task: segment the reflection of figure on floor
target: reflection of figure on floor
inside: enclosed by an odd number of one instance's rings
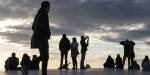
[[[5,62],[5,66],[4,66],[6,71],[11,70],[18,70],[18,67],[17,67],[19,64],[19,59],[17,58],[15,53],[12,53],[11,57],[8,58]]]
[[[109,55],[105,63],[104,62],[104,67],[105,69],[110,68],[114,68],[114,62],[113,58]]]
[[[128,58],[128,69],[131,69],[135,55],[134,51],[134,47],[135,43],[131,40],[126,39],[125,41],[121,41],[120,44],[124,46],[124,50],[123,63],[123,68],[125,63],[126,58]]]
[[[117,54],[116,60],[115,64],[117,69],[123,69],[122,57],[121,59],[120,54]]]
[[[142,68],[142,70],[146,71],[150,71],[150,61],[148,56],[146,55],[142,62],[141,66]]]

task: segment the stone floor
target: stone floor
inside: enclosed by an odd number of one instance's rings
[[[116,70],[108,69],[110,70],[98,69],[94,69],[80,70],[58,70],[50,69],[52,70],[48,70],[48,75],[150,75],[150,72],[144,71],[142,71],[138,70],[140,71],[132,70],[134,71],[124,70]],[[20,71],[10,71],[6,72],[4,71],[0,71],[0,75],[22,75],[22,72]],[[41,75],[41,71],[37,71],[34,70],[30,71],[29,71],[28,75]]]

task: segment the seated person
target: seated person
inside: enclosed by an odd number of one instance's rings
[[[142,62],[141,66],[142,68],[142,70],[146,71],[150,71],[150,64],[149,57],[146,55]]]
[[[109,55],[105,63],[104,62],[104,66],[105,70],[107,68],[114,68],[114,62],[113,58]]]
[[[115,64],[117,69],[123,69],[123,64],[122,59],[119,54],[117,54],[116,61],[116,63]]]
[[[39,70],[39,65],[40,61],[39,63],[37,56],[35,55],[34,54],[31,62],[31,69],[35,70]]]
[[[27,54],[23,54],[23,56],[21,62],[20,61],[21,68],[23,75],[27,75],[28,73],[29,68],[30,70],[31,62],[30,58]]]
[[[6,71],[11,70],[18,70],[18,67],[17,67],[19,64],[19,59],[17,58],[15,53],[12,53],[11,57],[8,58],[5,62],[5,66],[4,66]]]
[[[140,67],[138,63],[137,65],[137,63],[134,59],[132,67],[133,70],[140,70]]]

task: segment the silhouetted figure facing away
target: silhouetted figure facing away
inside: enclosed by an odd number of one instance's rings
[[[33,57],[31,63],[31,69],[35,70],[39,70],[39,61],[37,61],[38,59],[36,55],[33,55]]]
[[[31,48],[39,48],[40,56],[39,58],[38,56],[40,62],[41,60],[42,62],[42,75],[47,75],[47,67],[49,56],[49,48],[48,39],[50,39],[51,32],[50,31],[49,24],[48,11],[49,13],[50,3],[48,1],[44,1],[41,3],[41,7],[36,15],[33,23],[32,30],[34,31],[33,34],[31,41]]]
[[[117,69],[123,69],[122,57],[121,59],[120,54],[117,54],[116,61],[116,63],[115,64]]]
[[[76,60],[78,53],[79,55],[78,48],[78,43],[75,37],[72,39],[71,48],[71,55],[73,64],[73,68],[71,69],[77,69],[77,58]]]
[[[137,63],[134,59],[133,64],[131,68],[134,70],[140,70],[140,67],[138,63],[137,65]]]
[[[27,75],[28,73],[29,68],[30,70],[31,62],[30,58],[27,54],[23,54],[23,56],[21,62],[20,61],[21,68],[23,75]]]
[[[146,71],[150,71],[150,61],[148,56],[146,55],[142,62],[141,66],[142,68],[142,70]]]
[[[135,43],[131,40],[130,40],[126,39],[128,40],[122,41],[119,43],[124,46],[124,50],[123,63],[123,68],[125,63],[126,58],[127,56],[128,60],[128,69],[131,69],[135,55],[134,51],[134,47]]]
[[[5,62],[5,66],[4,66],[6,71],[11,70],[17,70],[19,68],[17,67],[19,64],[19,59],[17,58],[15,53],[12,53],[11,57],[8,58]]]
[[[105,63],[104,62],[104,67],[105,69],[110,68],[114,68],[114,62],[113,58],[109,55]]]
[[[89,44],[89,37],[81,36],[81,42],[80,40],[81,48],[81,58],[80,65],[80,69],[86,69],[85,65],[84,67],[84,62],[87,49],[87,48]],[[87,43],[86,41],[87,39]]]
[[[61,58],[60,67],[57,69],[62,69],[63,62],[63,58],[65,55],[65,64],[66,68],[64,69],[68,69],[67,64],[68,66],[67,60],[68,52],[70,48],[70,42],[66,36],[66,34],[63,34],[62,38],[59,43],[59,49],[61,54]]]

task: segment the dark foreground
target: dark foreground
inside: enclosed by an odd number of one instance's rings
[[[52,70],[48,70],[48,75],[150,75],[150,72],[144,71],[139,71],[141,70],[136,71],[136,70],[131,71],[125,70],[116,70],[108,69],[110,70],[99,69],[95,69],[81,70],[54,70],[50,69]],[[10,71],[6,72],[4,71],[0,71],[0,75],[22,75],[22,72],[20,71]],[[33,70],[31,72],[30,70],[28,75],[41,75],[41,71],[37,71]]]

